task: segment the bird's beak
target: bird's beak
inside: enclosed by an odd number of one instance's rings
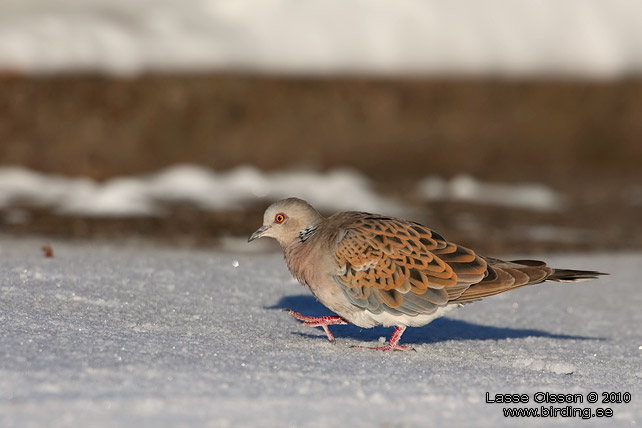
[[[270,225],[266,225],[262,226],[258,229],[248,238],[248,242],[250,242],[256,239],[260,238],[270,229]]]

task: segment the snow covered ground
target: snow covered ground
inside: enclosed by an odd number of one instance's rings
[[[333,73],[477,75],[617,77],[638,73],[642,70],[641,27],[642,4],[629,0],[495,0],[482,2],[465,0],[408,0],[401,3],[363,0],[265,0],[192,0],[187,3],[168,0],[6,0],[0,3],[0,69],[33,74],[82,71],[128,74],[150,71],[181,71],[242,70],[246,71],[324,74]]]
[[[280,309],[287,307],[310,314],[326,313],[307,291],[291,279],[278,252],[255,252],[249,243],[245,252],[232,252],[160,248],[143,243],[113,244],[53,241],[54,258],[44,258],[40,248],[44,239],[0,237],[0,427],[126,426],[137,427],[218,426],[452,426],[633,426],[642,424],[642,298],[638,280],[642,272],[640,253],[553,255],[545,257],[553,266],[598,269],[612,274],[597,281],[575,284],[547,284],[521,289],[464,307],[425,327],[408,330],[402,340],[418,352],[386,354],[359,349],[353,345],[372,344],[392,331],[381,328],[363,330],[352,326],[333,326],[338,343],[330,345],[321,330],[301,327]],[[536,392],[598,394],[597,404],[573,404],[577,407],[612,407],[614,415],[609,420],[569,418],[506,419],[501,404],[485,403],[485,394],[526,393],[531,398],[528,407],[541,408],[533,399]],[[601,404],[602,392],[630,392],[630,403]]]

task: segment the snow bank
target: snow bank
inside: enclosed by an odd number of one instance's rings
[[[437,177],[428,177],[422,180],[418,186],[419,194],[428,201],[438,201],[447,200],[492,205],[498,205],[512,208],[527,209],[543,211],[553,211],[562,209],[564,205],[564,198],[553,190],[543,185],[534,183],[512,184],[486,183],[465,175],[459,175],[450,180]]]
[[[393,202],[374,193],[369,180],[357,172],[348,170],[335,170],[327,173],[300,171],[265,173],[251,167],[241,167],[228,172],[218,173],[195,165],[179,165],[148,176],[115,178],[99,184],[87,178],[69,178],[38,173],[17,167],[0,168],[0,208],[21,204],[26,204],[50,208],[62,214],[75,214],[91,216],[161,216],[166,205],[172,203],[189,203],[206,210],[238,209],[249,203],[259,200],[271,201],[293,196],[297,196],[307,200],[321,210],[336,211],[355,209],[376,212],[398,213],[402,206],[399,202]]]
[[[411,0],[400,2],[357,0],[266,0],[192,0],[188,3],[165,0],[6,0],[0,3],[0,68],[28,73],[47,73],[93,70],[107,73],[126,74],[155,70],[235,70],[296,73],[449,74],[465,75],[494,74],[525,76],[547,74],[600,77],[621,76],[642,71],[642,26],[638,24],[642,11],[642,3],[628,0],[494,0],[481,2],[464,0]]]
[[[73,178],[44,174],[17,167],[0,167],[0,209],[23,204],[51,209],[61,214],[106,217],[163,216],[168,204],[190,204],[205,210],[241,209],[249,203],[263,200],[272,201],[294,196],[307,200],[317,208],[328,212],[354,210],[401,215],[408,214],[409,208],[402,201],[385,197],[375,191],[370,180],[354,170],[339,169],[325,173],[310,171],[290,171],[266,173],[249,166],[240,167],[226,172],[217,172],[195,165],[177,165],[150,175],[115,178],[99,183],[87,178]],[[417,187],[419,195],[429,201],[445,200],[498,205],[514,208],[548,211],[563,209],[564,198],[548,187],[537,184],[508,184],[486,183],[467,176],[459,176],[449,180],[433,176],[421,180]]]

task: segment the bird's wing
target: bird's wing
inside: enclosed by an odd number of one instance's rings
[[[483,280],[487,274],[487,262],[469,249],[449,242],[438,234],[419,224],[381,216],[363,214],[344,226],[343,236],[338,242],[334,255],[339,268],[334,278],[350,301],[354,304],[375,313],[387,312],[397,314],[415,315],[432,313],[439,307],[457,300],[470,286]]]

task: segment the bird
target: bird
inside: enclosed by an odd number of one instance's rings
[[[351,324],[364,328],[377,326],[396,327],[387,343],[369,349],[384,351],[406,351],[415,349],[400,344],[400,339],[406,328],[423,326],[463,305],[520,287],[546,281],[573,282],[594,279],[606,273],[587,270],[556,269],[539,260],[518,260],[506,261],[480,255],[468,248],[449,241],[438,233],[419,223],[388,216],[354,211],[341,212],[325,218],[310,203],[298,198],[287,198],[273,203],[265,210],[262,226],[249,236],[248,242],[264,237],[273,238],[281,245],[288,270],[302,284],[308,287],[317,300],[337,315],[316,317],[307,316],[286,308],[286,312],[306,326],[322,327],[331,343],[336,341],[328,326]]]

